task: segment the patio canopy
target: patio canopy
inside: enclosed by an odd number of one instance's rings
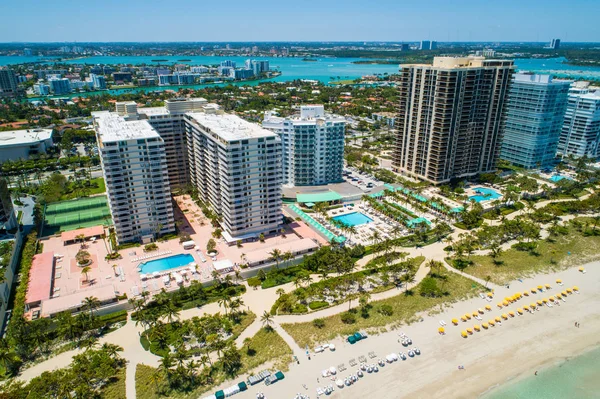
[[[313,203],[337,201],[341,200],[342,196],[336,192],[332,191],[325,191],[327,192],[315,193],[311,193],[297,194],[297,201],[300,203]]]

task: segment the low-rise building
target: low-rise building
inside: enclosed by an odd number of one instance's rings
[[[0,132],[0,163],[9,160],[27,159],[32,155],[46,153],[49,148],[53,146],[52,133],[52,129],[31,129],[29,130],[20,130],[4,131]]]

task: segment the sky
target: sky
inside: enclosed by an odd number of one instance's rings
[[[79,0],[0,0],[0,42],[79,42],[198,41],[202,42],[297,41],[414,41],[423,40],[454,41],[548,41],[555,36],[564,42],[600,42],[600,0],[330,0],[191,0],[103,0],[99,1]]]

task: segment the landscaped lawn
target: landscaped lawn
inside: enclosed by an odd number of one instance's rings
[[[312,322],[285,324],[281,325],[294,339],[300,347],[313,346],[318,343],[324,343],[339,336],[345,336],[360,330],[369,329],[373,333],[395,327],[401,324],[415,322],[418,318],[417,313],[434,309],[438,305],[449,304],[476,295],[485,289],[471,280],[454,273],[446,273],[447,280],[443,288],[450,294],[440,297],[424,297],[419,294],[422,283],[410,290],[408,294],[403,292],[393,297],[369,303],[372,307],[367,318],[363,317],[360,311],[356,312],[356,322],[352,324],[343,323],[339,314],[324,318],[324,327],[320,328],[315,327]],[[389,305],[394,312],[390,315],[384,315],[379,310],[384,305]]]
[[[105,387],[102,391],[101,397],[104,399],[121,399],[126,397],[126,388],[125,384],[126,380],[126,371],[124,367],[117,374],[114,380],[109,383]]]
[[[544,272],[551,272],[561,270],[574,265],[583,264],[600,258],[600,236],[585,236],[570,225],[568,234],[564,236],[557,236],[553,243],[545,240],[539,240],[536,255],[528,252],[511,249],[503,252],[497,259],[503,263],[496,265],[490,256],[473,256],[466,258],[473,263],[464,269],[465,273],[484,279],[490,275],[490,281],[499,284],[505,284],[516,279]]]
[[[90,184],[88,185],[84,183],[84,186],[78,187],[72,182],[68,184],[65,190],[65,193],[61,196],[60,200],[68,200],[78,198],[82,196],[87,196],[104,193],[106,192],[104,178],[100,177],[98,178],[90,179]]]
[[[285,371],[288,369],[288,365],[292,360],[292,350],[285,342],[277,332],[272,330],[266,330],[263,328],[253,336],[247,346],[240,349],[242,366],[238,373],[240,375],[260,366],[274,370],[276,369]],[[149,366],[138,364],[136,370],[136,390],[137,398],[142,399],[159,399],[163,398],[188,399],[195,399],[208,392],[213,391],[215,387],[221,384],[226,378],[222,370],[218,366],[212,375],[213,382],[210,386],[206,385],[202,385],[191,391],[186,392],[168,391],[168,395],[158,395],[157,388],[166,382],[162,381],[157,383],[153,382],[152,375],[156,372],[156,368]],[[231,380],[232,385],[243,380],[239,377]]]

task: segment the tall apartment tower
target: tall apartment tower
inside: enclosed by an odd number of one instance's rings
[[[558,146],[557,155],[561,157],[566,157],[570,156],[579,157],[587,156],[593,158],[600,156],[599,146],[600,138],[600,91],[591,92],[587,85],[577,82],[569,92],[567,107]]]
[[[18,226],[16,215],[13,206],[8,185],[6,180],[0,176],[0,230],[3,228],[7,230],[13,229]]]
[[[199,194],[221,218],[223,236],[230,245],[240,240],[245,241],[256,239],[261,233],[266,235],[278,231],[282,221],[281,208],[282,203],[281,196],[282,175],[281,170],[281,140],[278,135],[230,114],[198,112],[190,112],[185,115],[191,184],[197,189]]]
[[[561,41],[560,39],[552,39],[550,43],[550,48],[553,49],[559,49]]]
[[[432,65],[400,65],[399,93],[400,103],[398,117],[394,123],[398,132],[393,157],[393,170],[437,184],[447,182],[454,178],[466,177],[495,170],[499,155],[506,118],[506,98],[514,70],[513,61],[501,60],[487,60],[475,57],[463,58],[435,57]]]
[[[114,112],[103,111],[92,113],[96,134],[103,173],[107,189],[110,210],[113,217],[118,242],[148,242],[160,235],[175,232],[174,217],[170,194],[169,180],[166,173],[167,163],[164,141],[152,126],[145,120],[128,120],[127,117]],[[124,105],[120,108],[127,110],[128,106]],[[129,111],[133,111],[130,103]]]
[[[202,111],[209,109],[218,109],[218,106],[214,104],[208,104],[207,100],[202,98],[178,98],[165,101],[165,106],[161,107],[140,108],[136,111],[140,119],[146,119],[162,138],[164,142],[167,161],[167,171],[171,190],[174,191],[185,188],[190,182],[187,155],[187,143],[184,116],[185,112]]]
[[[322,105],[301,106],[300,115],[284,118],[275,116],[270,112],[266,112],[263,122],[263,127],[278,134],[281,138],[283,151],[283,183],[287,186],[308,186],[342,182],[342,177],[344,157],[345,118],[325,113]]]
[[[500,158],[524,168],[544,168],[552,166],[555,158],[560,135],[563,124],[569,90],[571,83],[570,81],[553,80],[550,75],[519,74],[515,75],[508,96],[506,125]]]
[[[0,68],[0,97],[7,96],[7,97],[16,95],[18,91],[18,81],[14,71],[6,68]]]

